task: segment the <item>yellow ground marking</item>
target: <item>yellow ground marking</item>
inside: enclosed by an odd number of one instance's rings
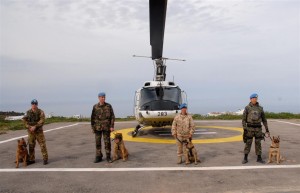
[[[230,137],[223,138],[203,139],[193,139],[193,143],[218,143],[231,142],[235,142],[242,141],[242,137],[243,129],[241,128],[233,127],[213,126],[196,126],[196,128],[203,128],[222,129],[226,130],[237,131],[241,133],[241,134]],[[134,128],[128,128],[119,130],[115,131],[118,133],[122,133],[124,141],[125,140],[126,141],[137,142],[152,143],[156,143],[175,144],[176,143],[175,139],[168,139],[148,138],[144,138],[139,136],[135,137],[133,137],[130,135]],[[151,127],[146,127],[142,129],[144,130],[153,128]],[[111,137],[114,138],[114,134],[112,132]]]

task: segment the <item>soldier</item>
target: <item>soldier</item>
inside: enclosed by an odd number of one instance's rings
[[[188,139],[191,138],[195,130],[195,127],[192,116],[187,113],[187,105],[188,104],[184,103],[180,105],[179,108],[181,111],[182,112],[178,115],[176,115],[173,121],[172,126],[172,134],[176,140],[177,146],[178,147],[177,151],[178,159],[177,163],[180,164],[182,163],[183,149],[183,141]],[[189,160],[185,160],[186,163],[189,163]],[[186,151],[186,148],[184,148],[184,151]]]
[[[114,129],[114,124],[115,118],[112,106],[108,103],[105,102],[105,98],[106,96],[104,92],[100,92],[98,95],[99,103],[95,104],[92,111],[91,118],[91,126],[92,130],[95,135],[96,147],[96,157],[94,163],[97,163],[102,161],[102,157],[103,157],[101,150],[101,140],[103,134],[103,137],[105,148],[107,162],[112,163],[111,156],[111,146],[110,133],[115,130]]]
[[[245,108],[242,121],[244,132],[244,140],[245,144],[244,153],[244,159],[241,163],[246,164],[248,161],[248,155],[251,149],[252,142],[254,136],[255,140],[255,150],[257,157],[257,162],[262,163],[266,163],[262,160],[261,153],[262,155],[261,140],[264,139],[264,134],[262,131],[262,127],[261,122],[262,122],[264,126],[266,131],[267,137],[270,136],[267,121],[264,114],[263,107],[259,105],[257,101],[258,95],[254,93],[250,97],[250,102]]]
[[[25,125],[25,126],[28,130],[28,134],[29,152],[29,157],[28,164],[32,164],[35,163],[35,150],[36,140],[37,140],[40,146],[42,155],[43,157],[43,163],[44,165],[48,164],[48,156],[45,137],[43,131],[43,127],[45,120],[45,115],[43,111],[44,110],[39,109],[38,106],[38,101],[34,98],[31,102],[31,109],[27,111],[25,116],[23,117],[23,121]]]

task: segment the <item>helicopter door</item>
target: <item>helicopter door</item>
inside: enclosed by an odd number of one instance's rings
[[[188,103],[187,99],[187,95],[185,91],[181,91],[181,93],[182,103],[186,103],[187,104]]]
[[[135,93],[134,106],[134,113],[135,117],[138,117],[139,112],[137,111],[139,111],[140,103],[140,91],[136,91]]]

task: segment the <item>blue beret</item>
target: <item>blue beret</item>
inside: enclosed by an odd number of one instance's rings
[[[258,96],[256,93],[254,93],[250,95],[250,99],[255,98],[259,97]]]
[[[98,97],[101,97],[106,95],[105,92],[99,92]]]
[[[31,102],[31,104],[38,104],[38,101],[35,99],[34,98]]]
[[[179,109],[186,108],[187,108],[187,104],[185,103],[184,103],[180,105],[179,108]]]

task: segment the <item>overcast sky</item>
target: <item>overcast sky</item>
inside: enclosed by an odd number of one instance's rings
[[[145,81],[153,79],[153,63],[151,59],[132,57],[132,54],[150,56],[151,50],[149,36],[149,4],[147,0],[124,0],[120,1],[106,0],[13,0],[0,0],[0,110],[24,112],[30,108],[30,101],[35,97],[39,102],[39,106],[47,113],[66,116],[77,114],[90,116],[93,104],[98,102],[97,93],[104,90],[107,95],[106,101],[112,104],[117,118],[133,114],[133,102],[135,90],[141,87]],[[186,62],[167,60],[167,80],[173,80],[187,93],[190,113],[202,114],[215,111],[235,111],[246,106],[252,93],[258,93],[259,101],[266,111],[300,113],[300,0],[253,0],[218,1],[198,0],[168,0],[163,57],[186,59]]]

